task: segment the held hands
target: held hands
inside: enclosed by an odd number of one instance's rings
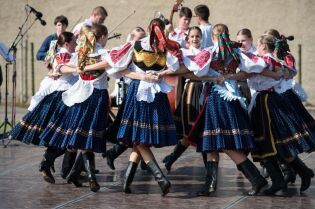
[[[54,70],[49,70],[47,74],[47,76],[53,79],[54,80],[56,80],[61,77],[61,74],[53,71]]]
[[[76,67],[76,73],[80,75],[81,74],[82,74],[86,71],[85,67],[82,71],[80,68],[81,67]]]
[[[214,82],[217,84],[221,84],[227,79],[223,76],[221,75],[219,76],[215,78],[214,77]]]
[[[44,63],[45,66],[49,71],[52,70],[52,66],[50,62],[46,61]]]
[[[148,73],[144,73],[142,76],[141,80],[152,83],[156,83],[160,81],[161,78],[159,74],[155,72],[146,72]]]

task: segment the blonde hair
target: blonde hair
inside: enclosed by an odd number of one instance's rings
[[[228,27],[224,24],[216,24],[213,28],[212,35],[217,38],[218,38],[219,35],[224,33],[229,34],[229,30]]]
[[[88,25],[85,25],[81,27],[79,35],[81,36],[85,35],[90,32],[91,32],[92,27]]]
[[[276,41],[274,36],[270,35],[263,35],[258,38],[258,42],[261,44],[265,44],[267,49],[267,51],[271,52],[272,53],[275,49],[275,43]]]

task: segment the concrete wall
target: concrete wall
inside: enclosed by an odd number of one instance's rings
[[[258,0],[209,0],[205,1],[197,0],[185,0],[184,5],[193,9],[195,5],[202,3],[208,5],[211,12],[210,21],[213,25],[217,23],[224,23],[228,25],[230,30],[231,37],[233,40],[238,30],[245,27],[251,29],[255,39],[267,29],[272,28],[278,29],[282,33],[288,35],[295,35],[295,40],[289,44],[293,53],[297,58],[298,44],[302,44],[302,53],[303,85],[310,97],[309,102],[315,103],[314,83],[315,77],[313,67],[315,63],[313,56],[315,52],[314,41],[315,35],[314,31],[315,27],[315,0],[266,0],[262,1]],[[95,6],[102,5],[108,10],[109,16],[105,22],[110,31],[113,28],[124,18],[134,11],[137,12],[114,31],[124,34],[121,39],[115,40],[111,40],[108,44],[109,48],[123,43],[131,29],[136,26],[141,26],[146,28],[149,22],[154,16],[155,11],[160,11],[167,16],[169,16],[171,6],[174,1],[150,0],[89,0],[91,1],[81,0],[66,1],[58,0],[1,0],[0,17],[1,21],[0,28],[0,41],[10,45],[18,31],[18,27],[22,24],[25,18],[25,14],[24,5],[29,4],[43,13],[43,17],[47,22],[45,28],[36,22],[27,35],[29,42],[35,42],[35,53],[46,36],[54,32],[53,20],[57,16],[62,14],[68,17],[70,23],[69,30],[81,18],[82,20],[89,17],[91,11]],[[35,66],[36,90],[46,72],[41,62],[36,62]],[[21,57],[18,52],[18,91],[20,91],[21,75],[19,66]],[[193,19],[191,25],[195,25],[196,21]],[[3,66],[3,59],[0,58],[1,65]],[[2,94],[4,91],[3,84],[1,88]],[[30,75],[27,80],[30,84]]]

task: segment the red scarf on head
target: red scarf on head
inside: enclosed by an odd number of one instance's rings
[[[179,48],[180,50],[180,44],[175,41],[170,40],[167,38],[165,36],[160,27],[155,23],[154,22],[151,26],[150,41],[150,45],[151,47],[155,52],[160,54],[165,52],[167,50],[173,55],[177,57],[177,58],[181,60],[182,57]]]

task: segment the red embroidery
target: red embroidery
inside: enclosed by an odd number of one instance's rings
[[[282,68],[282,67],[281,63],[278,62],[272,58],[268,56],[263,57],[264,60],[267,64],[268,68],[275,72],[280,71],[278,70]]]
[[[284,60],[285,62],[290,68],[295,69],[295,61],[294,57],[290,54],[286,55],[288,56],[285,56]]]
[[[254,55],[254,54],[246,52],[241,52],[249,58],[249,59],[255,63],[257,63],[259,59],[258,56]]]
[[[190,59],[195,63],[201,68],[207,63],[210,58],[210,54],[207,50],[203,50],[195,56],[186,56]]]
[[[119,50],[113,50],[110,52],[110,56],[114,64],[116,63],[124,57],[129,50],[131,46],[131,44],[129,41],[127,44],[123,46],[124,47]]]
[[[81,80],[93,80],[97,78],[97,76],[90,74],[82,74],[79,76],[83,79]]]
[[[58,64],[64,64],[69,62],[71,58],[71,54],[67,53],[60,53],[56,55],[55,58]]]

